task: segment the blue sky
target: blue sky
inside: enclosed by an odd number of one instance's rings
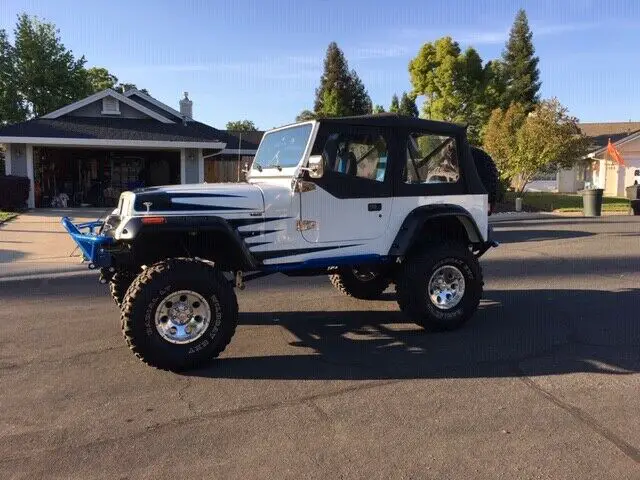
[[[12,32],[17,14],[24,11],[53,22],[60,30],[65,45],[78,56],[84,54],[90,66],[105,66],[122,81],[147,88],[153,96],[176,108],[183,91],[187,91],[194,103],[194,116],[199,120],[222,129],[228,120],[251,118],[261,130],[293,121],[298,112],[313,105],[314,91],[319,82],[325,50],[330,41],[336,41],[364,82],[374,103],[388,107],[393,93],[411,89],[406,65],[424,43],[449,34],[463,46],[473,45],[485,61],[499,56],[518,7],[527,11],[540,64],[543,97],[557,96],[581,121],[640,121],[640,3],[633,0],[608,2],[592,0],[538,1],[489,0],[485,1],[369,0],[204,0],[176,2],[166,0],[54,1],[29,1],[3,0],[0,4],[0,27]]]

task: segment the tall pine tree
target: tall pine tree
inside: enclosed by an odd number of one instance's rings
[[[400,108],[399,104],[399,100],[397,94],[394,94],[392,98],[391,104],[389,110],[392,113],[398,113]]]
[[[538,92],[540,88],[538,65],[539,59],[536,55],[532,40],[532,36],[525,11],[520,9],[515,18],[503,55],[503,61],[505,66],[506,86],[505,102],[507,106],[514,102],[522,104],[527,112],[531,111],[539,101]]]
[[[371,113],[373,106],[365,86],[354,70],[349,71],[348,63],[344,55],[335,42],[331,42],[328,46],[324,63],[324,71],[320,80],[320,84],[315,93],[314,112],[316,116],[338,116],[359,115]]]
[[[403,92],[400,102],[398,112],[401,115],[408,116],[417,117],[419,116],[419,112],[414,99],[405,92]]]

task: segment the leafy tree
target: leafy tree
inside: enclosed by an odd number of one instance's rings
[[[93,92],[94,93],[110,88],[114,88],[118,81],[118,78],[111,74],[109,72],[106,68],[100,67],[93,67],[87,70],[87,76]]]
[[[535,51],[532,40],[532,36],[525,11],[521,8],[516,15],[511,31],[503,53],[503,60],[505,67],[506,81],[506,104],[508,105],[513,102],[521,103],[527,112],[532,111],[538,100],[538,92],[540,88],[538,65],[539,59],[534,55]]]
[[[120,83],[113,87],[113,88],[120,93],[125,93],[130,90],[138,90],[143,93],[147,95],[150,95],[148,91],[144,88],[140,89],[135,85],[137,84],[129,83]]]
[[[9,43],[5,30],[0,30],[0,125],[22,121],[26,118],[27,112],[18,92],[18,83],[16,82],[15,63],[15,54],[13,46]]]
[[[383,106],[378,104],[374,106],[373,111],[374,114],[385,113],[385,110]]]
[[[419,112],[414,99],[405,92],[403,92],[398,109],[398,114],[406,116],[419,117]],[[395,96],[395,97],[397,101],[397,96]]]
[[[304,109],[300,114],[296,116],[296,122],[312,120],[316,118],[315,114],[309,110]]]
[[[226,130],[237,131],[258,131],[255,125],[252,121],[248,120],[240,120],[238,121],[229,121],[226,125]]]
[[[16,84],[19,88],[19,101],[27,113],[27,117],[41,115],[83,98],[90,93],[84,55],[77,60],[70,50],[66,49],[59,36],[59,31],[50,23],[43,22],[36,18],[21,13],[16,26],[14,55]]]
[[[399,100],[397,94],[394,94],[392,98],[389,110],[392,113],[398,113],[400,108],[399,104]]]
[[[320,84],[315,93],[314,112],[316,116],[344,116],[371,113],[372,109],[372,103],[364,85],[354,70],[349,71],[348,63],[344,55],[335,42],[331,42],[328,46],[324,63],[324,70],[320,80]]]
[[[488,153],[494,158],[503,178],[509,180],[518,194],[522,195],[527,185],[536,174],[543,172],[552,172],[562,168],[570,168],[587,153],[588,140],[580,131],[577,119],[568,115],[567,109],[556,99],[552,98],[536,105],[533,111],[527,113],[524,105],[513,103],[507,110],[497,109],[493,111],[487,126],[484,141],[484,146]]]
[[[409,66],[410,77],[413,88],[412,96],[425,95],[423,110],[424,114],[429,118],[469,124],[469,135],[472,140],[479,138],[483,121],[479,105],[483,100],[485,80],[482,61],[478,53],[472,48],[468,48],[465,52],[461,52],[459,45],[449,37],[443,37],[432,43],[424,44],[415,58],[410,61]]]

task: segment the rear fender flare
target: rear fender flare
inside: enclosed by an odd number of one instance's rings
[[[419,240],[418,235],[422,228],[426,223],[435,219],[444,218],[455,218],[463,227],[471,244],[479,244],[483,243],[483,238],[477,225],[471,214],[465,209],[457,205],[448,204],[433,205],[421,206],[411,211],[404,220],[395,238],[389,251],[389,256],[396,257],[404,256],[415,242]]]

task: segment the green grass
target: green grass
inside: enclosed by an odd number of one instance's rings
[[[14,212],[10,212],[0,211],[0,223],[2,223],[13,218],[14,217],[18,215],[18,213]]]
[[[523,198],[523,207],[530,207],[536,210],[549,212],[553,211],[564,212],[581,212],[583,208],[583,204],[582,197],[577,194],[562,194],[542,192],[527,192]],[[602,211],[611,212],[626,212],[629,208],[629,200],[625,198],[613,197],[603,197]],[[514,192],[507,192],[506,196],[506,200],[510,205],[514,205],[516,196]]]

